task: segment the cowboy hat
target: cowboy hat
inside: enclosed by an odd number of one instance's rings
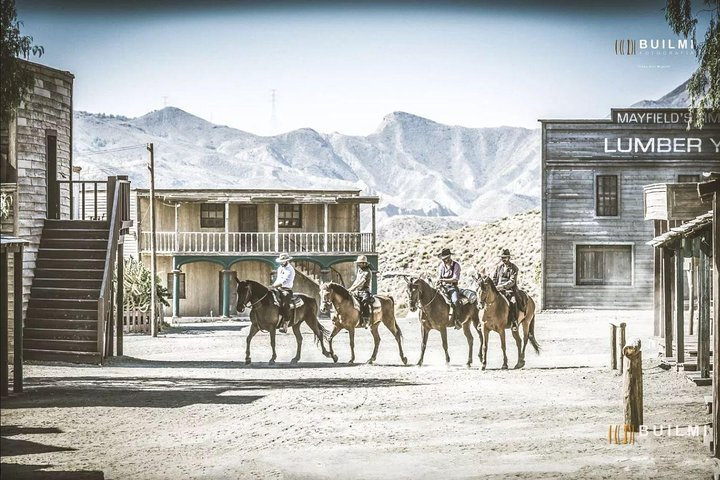
[[[359,255],[355,261],[354,263],[368,263],[368,260],[366,255]]]
[[[277,259],[276,257],[276,262],[280,263],[290,261],[294,258],[292,257],[286,253],[282,253]]]
[[[439,255],[439,256],[441,259],[445,259],[451,256],[452,254],[450,249],[448,248],[444,248]]]
[[[510,253],[509,249],[505,248],[507,249],[503,249],[500,256],[502,258],[506,257],[509,258],[511,257],[511,253]]]

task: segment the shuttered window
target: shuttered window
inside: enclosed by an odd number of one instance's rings
[[[618,216],[619,191],[618,190],[618,175],[598,175],[596,178],[596,216]]]
[[[576,245],[576,285],[632,285],[632,245]]]
[[[224,228],[225,224],[225,204],[202,203],[201,206],[201,215],[200,222],[202,228]]]

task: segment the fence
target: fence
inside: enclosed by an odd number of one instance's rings
[[[123,319],[123,333],[150,333],[150,321],[151,317],[149,312],[145,312],[135,309],[136,310],[124,311]]]

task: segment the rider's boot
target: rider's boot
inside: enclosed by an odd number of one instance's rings
[[[512,303],[510,307],[510,312],[509,312],[511,327],[511,331],[513,332],[517,332],[518,330],[517,319],[517,308],[516,304]]]
[[[459,314],[458,310],[459,308],[458,304],[453,306],[452,319],[454,324],[454,328],[456,329],[460,329],[462,327],[462,323],[461,323]]]

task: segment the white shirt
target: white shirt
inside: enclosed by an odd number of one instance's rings
[[[284,288],[292,289],[293,287],[295,275],[295,269],[289,262],[286,266],[280,265],[277,270],[276,279],[273,286],[278,286]]]

